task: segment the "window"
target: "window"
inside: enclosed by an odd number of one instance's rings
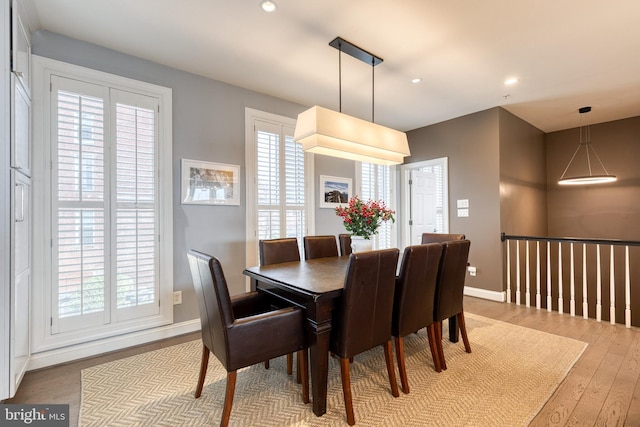
[[[295,237],[299,239],[299,245],[302,250],[302,236],[312,233],[308,230],[312,222],[310,195],[310,175],[312,155],[303,153],[301,145],[293,141],[295,120],[247,109],[246,163],[247,179],[247,265],[257,265],[257,240],[287,237]]]
[[[392,167],[383,165],[362,162],[357,164],[359,169],[358,175],[360,180],[358,194],[362,200],[383,200],[388,208],[394,209],[394,203],[392,190],[393,186],[392,179],[393,175],[393,171]],[[382,224],[378,230],[378,234],[373,238],[373,245],[374,249],[382,249],[396,246],[395,229],[394,225],[390,220]],[[397,219],[397,215],[393,217]]]
[[[43,161],[50,168],[42,168],[45,186],[41,215],[50,226],[43,230],[50,235],[51,247],[42,254],[48,268],[40,273],[40,282],[33,284],[46,290],[47,298],[34,298],[34,306],[40,305],[44,311],[45,332],[40,335],[43,341],[65,345],[172,322],[172,291],[171,138],[171,95],[170,90],[41,58],[36,72],[50,92],[43,95],[41,113],[49,129],[43,129]]]

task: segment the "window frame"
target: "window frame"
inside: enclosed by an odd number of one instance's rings
[[[257,159],[255,135],[255,122],[265,122],[279,126],[284,126],[295,129],[296,120],[291,118],[245,107],[245,145],[246,201],[246,255],[245,262],[246,266],[254,266],[258,264],[257,212],[257,175],[255,166]],[[305,153],[305,229],[304,235],[311,235],[315,233],[314,160],[314,155],[310,153]],[[247,277],[246,290],[250,290],[250,282]]]
[[[112,337],[173,323],[173,172],[172,149],[172,89],[38,56],[33,54],[33,117],[34,165],[33,180],[34,236],[43,236],[42,241],[34,242],[33,251],[32,315],[33,328],[32,333],[33,352],[43,352],[71,345],[84,344],[90,341]],[[53,259],[52,199],[49,182],[53,165],[51,152],[53,140],[51,121],[52,106],[51,79],[54,75],[154,98],[158,101],[158,201],[157,205],[159,250],[157,261],[160,269],[159,304],[159,314],[128,320],[113,320],[108,324],[74,331],[52,334],[53,312],[52,308],[53,282],[51,275]],[[112,107],[105,103],[105,110]],[[114,185],[111,181],[110,188]]]

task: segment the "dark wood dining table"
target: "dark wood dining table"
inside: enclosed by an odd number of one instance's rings
[[[251,287],[293,305],[301,307],[305,310],[307,332],[309,340],[309,354],[310,360],[312,401],[314,414],[320,416],[326,413],[328,370],[329,347],[332,324],[332,310],[338,306],[344,284],[346,271],[349,261],[349,256],[306,260],[246,268],[243,273],[251,278]],[[450,320],[450,329],[457,330]],[[452,342],[454,337],[450,335]]]
[[[310,359],[312,400],[314,414],[321,417],[326,411],[329,344],[330,338],[332,311],[337,305],[344,285],[345,275],[349,260],[349,256],[339,257],[322,258],[246,268],[243,273],[251,278],[251,288],[259,290],[289,303],[304,308],[306,316]]]

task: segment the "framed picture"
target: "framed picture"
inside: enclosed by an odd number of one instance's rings
[[[223,205],[240,206],[240,186],[239,178],[240,166],[227,164],[198,161],[186,159],[182,159],[181,167],[182,171],[181,192],[181,204],[215,205]]]
[[[334,208],[347,203],[352,196],[352,181],[350,178],[346,178],[320,175],[320,208]]]

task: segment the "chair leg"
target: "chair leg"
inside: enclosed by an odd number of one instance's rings
[[[293,355],[292,353],[288,353],[286,356],[287,374],[290,375],[292,374],[293,360]]]
[[[208,366],[208,362],[210,353],[210,351],[203,343],[203,349],[202,354],[200,371],[197,386],[195,393],[195,398],[200,398],[202,390]]]
[[[400,377],[401,382],[402,390],[405,394],[409,394],[409,388],[407,374],[406,375],[405,357],[403,339],[402,337],[394,337],[395,343],[396,352],[396,356]]]
[[[442,371],[439,353],[439,348],[437,342],[437,334],[435,324],[432,324],[427,327],[427,332],[429,345],[436,372],[440,372]]]
[[[348,358],[340,358],[340,363],[342,384],[345,407],[347,417],[347,421],[349,425],[355,425],[355,417],[354,415],[352,398],[350,380],[350,364]]]
[[[309,396],[309,384],[308,367],[307,350],[305,349],[297,352],[297,375],[301,378],[300,382],[302,383],[302,399],[305,404],[310,403]]]
[[[384,349],[386,366],[387,368],[392,394],[395,398],[399,396],[397,381],[395,374],[395,369],[393,365],[393,356],[392,343],[391,339],[383,345]]]
[[[264,361],[264,365],[265,369],[269,369],[270,367],[270,362],[271,361],[268,360]]]
[[[236,381],[237,371],[228,372],[227,377],[226,389],[224,405],[222,417],[220,425],[222,427],[227,427],[229,422],[232,407]]]
[[[436,342],[438,350],[439,355],[439,359],[442,371],[447,369],[446,361],[444,355],[442,341],[442,322],[440,321],[436,323],[435,330],[437,335]]]
[[[302,383],[301,370],[301,362],[298,357],[297,359],[296,357],[296,381],[299,385],[300,384]]]
[[[463,311],[462,311],[456,315],[457,317],[457,321],[463,340],[466,352],[471,354],[471,349],[467,334]]]

